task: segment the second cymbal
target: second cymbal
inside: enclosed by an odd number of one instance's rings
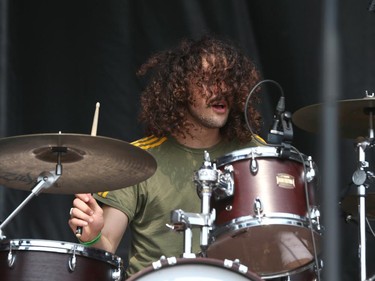
[[[348,215],[358,216],[359,196],[354,194],[350,194],[343,198],[343,199],[340,203],[340,205],[343,211]],[[365,200],[365,204],[366,208],[365,209],[366,217],[369,219],[375,219],[375,193],[370,193],[366,194]]]
[[[362,99],[356,99],[342,100],[337,102],[338,122],[338,131],[341,137],[345,138],[354,139],[360,136],[364,137],[369,136],[370,124],[370,119],[373,123],[375,114],[370,118],[370,112],[375,113],[375,103],[375,98],[366,97]],[[317,133],[322,129],[321,121],[323,110],[323,104],[316,104],[314,105],[307,106],[298,110],[293,114],[292,119],[293,123],[298,127],[309,132]]]

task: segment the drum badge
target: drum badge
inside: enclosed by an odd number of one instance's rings
[[[295,180],[294,176],[284,173],[278,173],[276,176],[276,182],[279,187],[287,189],[294,189],[295,187]]]

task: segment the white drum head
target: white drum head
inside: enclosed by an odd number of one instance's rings
[[[223,261],[213,259],[197,258],[193,258],[191,259],[174,259],[175,262],[171,264],[165,263],[159,268],[149,267],[139,272],[127,280],[130,281],[137,280],[142,281],[229,281],[233,280],[244,281],[262,281],[259,277],[252,273],[248,272],[246,267],[245,272],[240,272],[237,267],[225,267]]]

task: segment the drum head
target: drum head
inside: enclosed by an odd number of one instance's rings
[[[308,229],[300,227],[296,227],[291,230],[290,226],[282,225],[270,225],[266,226],[260,226],[247,228],[221,236],[210,246],[207,252],[208,257],[219,259],[238,259],[256,273],[263,278],[271,276],[283,276],[296,269],[306,267],[314,258],[314,252],[313,247],[310,242],[311,234]],[[319,239],[315,239],[319,249],[320,247]]]
[[[181,258],[178,259],[170,257],[168,262],[161,261],[159,269],[155,265],[147,268],[139,272],[128,279],[128,281],[156,281],[160,280],[165,281],[227,281],[231,280],[242,281],[261,281],[262,279],[253,273],[249,272],[245,266],[245,271],[241,265],[243,271],[241,272],[237,265],[233,265],[229,260],[229,265],[225,265],[225,262],[213,259],[201,258],[191,258],[187,259]]]

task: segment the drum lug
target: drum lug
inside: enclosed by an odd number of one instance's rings
[[[314,269],[317,274],[319,272],[320,273],[324,266],[324,263],[322,259],[318,259],[318,260],[317,264],[314,265]]]
[[[234,261],[226,259],[224,261],[224,267],[231,269],[236,270],[240,273],[245,274],[248,272],[248,267],[245,265],[241,264],[239,259],[235,259]]]
[[[225,210],[229,212],[232,211],[233,207],[232,205],[227,205],[225,208]]]
[[[306,173],[306,179],[308,183],[312,182],[314,179],[316,175],[316,174],[313,164],[312,157],[310,156],[309,155],[307,159],[308,163],[308,169]]]
[[[12,254],[12,249],[10,245],[10,249],[7,257],[8,265],[9,268],[12,268],[14,264],[15,260],[15,258],[16,256]]]
[[[72,273],[75,270],[76,266],[76,254],[75,256],[76,249],[76,245],[73,250],[73,254],[74,255],[70,256],[68,263],[69,268]]]
[[[256,218],[257,216],[258,220],[261,220],[262,215],[260,214],[263,212],[263,208],[261,200],[260,200],[258,196],[254,201],[254,205],[253,203],[255,214],[256,212]]]
[[[123,280],[122,279],[122,270],[120,269],[115,269],[117,270],[113,271],[112,276],[112,280],[117,281]]]
[[[173,265],[177,264],[177,260],[176,257],[172,257],[166,258],[165,256],[161,256],[159,260],[155,262],[152,263],[152,266],[154,270],[157,270],[163,267],[164,266],[169,265]]]
[[[314,207],[313,207],[310,212],[310,217],[312,221],[316,227],[319,231],[321,230],[320,221],[320,212],[318,208]]]
[[[258,172],[259,168],[258,162],[257,161],[254,156],[254,155],[253,151],[251,154],[250,167],[250,172],[254,175]]]
[[[235,187],[234,182],[234,169],[232,165],[226,165],[224,168],[224,172],[219,171],[218,169],[219,175],[217,188],[216,186],[213,191],[215,198],[215,200],[220,200],[233,196],[234,194]]]
[[[122,266],[122,262],[120,257],[118,257],[117,256],[116,261],[118,268],[112,272],[112,280],[117,281],[123,280],[125,276],[125,274]]]

